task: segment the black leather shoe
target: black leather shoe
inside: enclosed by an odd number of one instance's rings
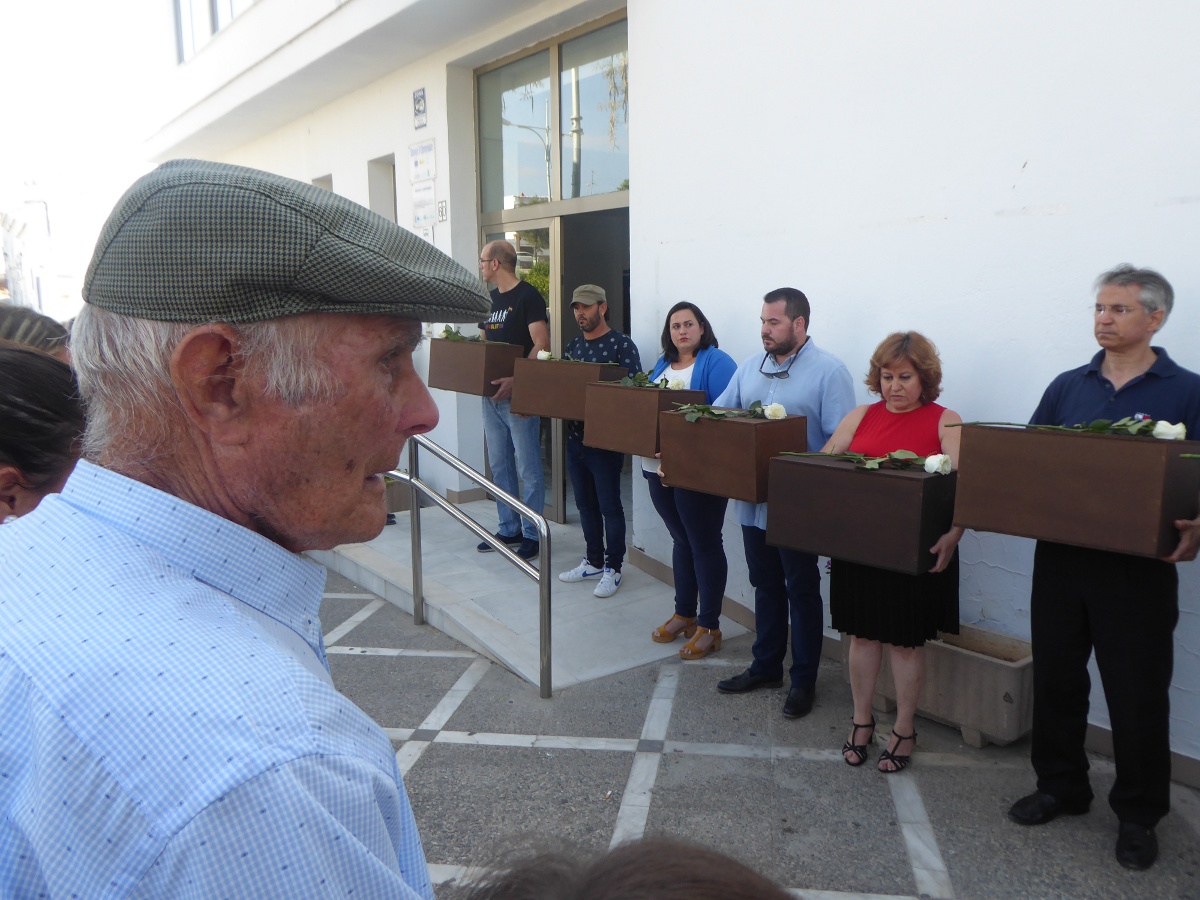
[[[1119,831],[1115,854],[1118,861],[1125,868],[1135,870],[1144,870],[1152,866],[1158,856],[1158,843],[1154,830],[1132,822],[1120,822]]]
[[[1036,791],[1015,802],[1007,813],[1011,820],[1022,825],[1041,825],[1049,822],[1060,814],[1080,815],[1088,812],[1091,800],[1083,802],[1075,801],[1069,803],[1061,800],[1054,796],[1040,791]]]
[[[802,718],[810,713],[813,706],[815,695],[815,688],[793,686],[790,690],[783,706],[783,716],[790,719]]]
[[[782,678],[770,678],[754,674],[749,669],[740,674],[719,682],[716,688],[723,693],[744,693],[761,688],[778,688],[782,686]]]

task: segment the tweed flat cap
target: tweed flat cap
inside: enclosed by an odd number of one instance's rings
[[[86,302],[126,316],[162,321],[247,323],[310,312],[394,315],[440,322],[478,322],[490,311],[490,300],[479,278],[423,240],[361,206],[322,188],[255,169],[197,160],[173,160],[137,180],[117,204],[101,232],[82,291]]]

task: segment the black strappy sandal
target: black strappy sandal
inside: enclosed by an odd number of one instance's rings
[[[879,764],[887,761],[893,764],[895,768],[889,769],[878,769],[882,774],[893,774],[904,770],[910,763],[911,755],[899,755],[890,749],[886,749],[880,753]],[[909,740],[915,742],[918,733],[914,730],[911,735],[905,736],[893,730],[892,737],[896,738],[896,749],[904,741]]]
[[[849,739],[843,745],[842,752],[845,763],[853,767],[858,767],[864,764],[868,757],[868,743],[860,744],[850,743],[855,739],[858,729],[870,729],[873,736],[876,723],[873,716],[868,724],[860,724],[852,721],[852,733]],[[857,761],[853,761],[845,756],[850,752]]]

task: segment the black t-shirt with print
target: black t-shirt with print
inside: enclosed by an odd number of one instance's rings
[[[510,290],[502,293],[497,289],[491,290],[492,308],[488,319],[480,325],[485,340],[522,345],[524,349],[524,355],[528,357],[533,347],[533,341],[529,329],[530,324],[541,321],[548,321],[546,303],[536,288],[527,282],[521,281]]]

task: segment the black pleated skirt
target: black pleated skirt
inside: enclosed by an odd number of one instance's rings
[[[833,560],[830,575],[830,605],[832,624],[835,629],[862,638],[907,647],[918,647],[941,632],[955,634],[959,633],[959,560],[956,550],[946,571],[912,576],[845,561]]]

